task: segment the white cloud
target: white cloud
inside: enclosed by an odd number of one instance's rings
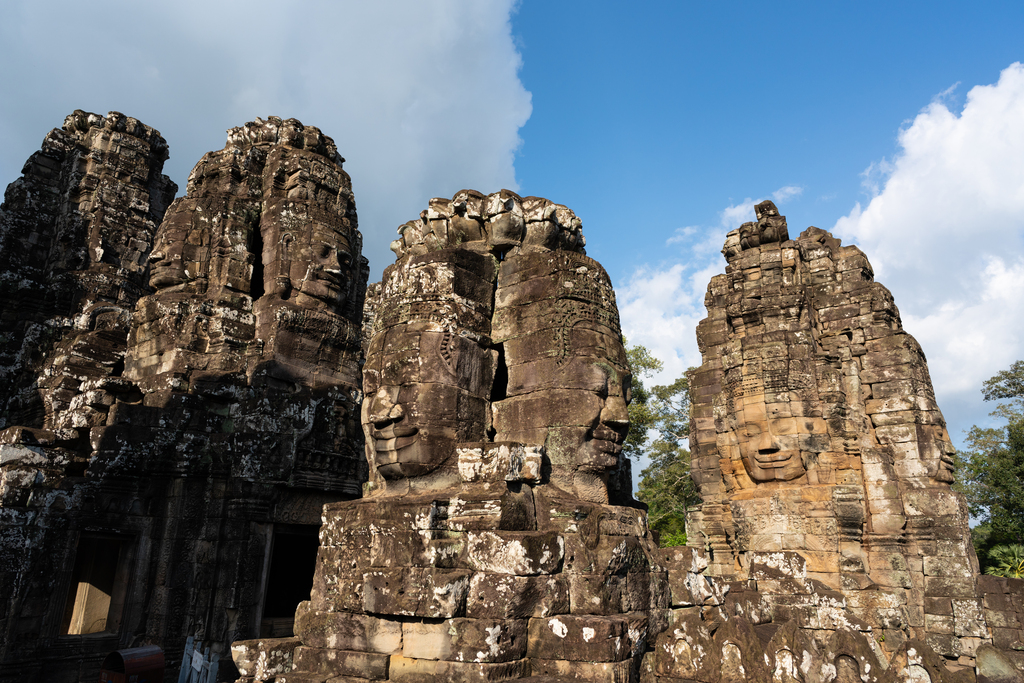
[[[803,191],[803,187],[797,186],[785,186],[772,193],[773,202],[782,203],[794,197],[801,195]]]
[[[648,348],[666,367],[648,383],[668,383],[678,377],[689,367],[702,364],[695,333],[697,323],[705,317],[704,296],[711,277],[724,271],[725,263],[720,253],[727,232],[748,221],[755,220],[754,206],[763,199],[747,199],[728,206],[719,213],[719,224],[711,227],[689,226],[677,229],[666,241],[666,245],[686,244],[685,259],[666,262],[656,266],[645,265],[636,269],[625,284],[617,289],[617,300],[624,333],[630,344],[639,344]],[[786,186],[771,193],[773,200],[780,203],[801,193],[802,187]]]
[[[926,351],[941,406],[957,406],[956,415],[945,409],[953,433],[982,419],[991,406],[981,403],[981,382],[1024,356],[1024,162],[1024,66],[1016,62],[1004,70],[996,84],[971,88],[959,115],[946,106],[951,89],[942,93],[899,133],[899,148],[893,160],[876,162],[864,174],[876,190],[866,207],[859,205],[835,224],[834,233],[861,247],[874,265],[877,278],[892,290],[908,331],[916,336]]]
[[[689,241],[698,230],[698,226],[686,226],[681,228],[677,228],[674,232],[673,236],[666,240],[666,245],[682,243]]]
[[[335,138],[353,180],[367,257],[375,274],[394,260],[387,247],[398,224],[416,217],[431,196],[449,196],[466,186],[486,191],[516,187],[513,162],[521,128],[531,114],[531,97],[518,78],[521,58],[512,41],[510,18],[515,0],[482,3],[471,0],[393,0],[378,2],[315,0],[283,4],[266,0],[152,2],[141,4],[124,0],[95,0],[84,12],[80,3],[15,0],[5,3],[0,28],[0,59],[9,66],[0,75],[0,181],[11,182],[47,132],[77,107],[101,113],[117,109],[159,129],[170,144],[171,158],[165,169],[179,185],[206,151],[223,147],[226,129],[268,115],[295,117]]]

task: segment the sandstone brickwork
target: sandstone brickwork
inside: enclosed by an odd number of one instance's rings
[[[819,570],[826,552],[806,553],[804,546],[739,546],[740,524],[755,539],[766,525],[832,524],[834,542],[840,529],[830,505],[813,506],[817,489],[834,489],[833,474],[808,482],[817,465],[798,450],[825,445],[835,419],[814,415],[821,394],[786,397],[797,453],[778,455],[779,449],[736,450],[736,463],[757,486],[799,488],[801,499],[786,509],[784,494],[768,493],[772,519],[755,517],[761,508],[736,504],[734,527],[720,540],[695,527],[732,502],[710,499],[694,517],[695,547],[659,549],[648,529],[642,506],[632,501],[621,445],[628,428],[629,375],[610,281],[600,266],[583,254],[578,219],[556,204],[503,192],[486,197],[470,192],[432,201],[420,220],[403,225],[394,247],[399,260],[386,270],[375,301],[364,376],[363,423],[371,476],[367,498],[326,505],[313,589],[296,613],[296,639],[239,641],[231,649],[243,682],[288,682],[560,680],[725,683],[735,681],[970,681],[977,661],[981,673],[1013,669],[1011,652],[974,640],[973,660],[936,653],[944,641],[899,626],[901,594],[880,585],[843,583]],[[770,205],[758,207],[761,221],[736,234],[736,253],[787,240],[785,219]],[[1002,605],[1001,624],[1017,623],[1016,584],[989,581],[977,604]],[[787,375],[739,365],[743,397],[762,396],[765,382],[787,383]],[[949,489],[942,449],[932,470],[907,468],[920,488]],[[779,415],[751,409],[770,435]],[[713,401],[717,390],[704,389],[702,404]],[[531,226],[546,237],[528,243]],[[739,430],[734,421],[722,424],[723,434]],[[962,626],[950,615],[950,635]]]
[[[10,598],[0,612],[0,681],[96,681],[99,662],[112,650],[140,644],[160,644],[173,672],[188,635],[222,652],[237,638],[291,633],[296,585],[311,583],[322,505],[358,496],[367,477],[360,423],[362,310],[367,273],[349,177],[333,141],[317,128],[273,117],[230,130],[225,148],[206,155],[190,174],[186,195],[171,202],[175,187],[159,172],[168,147],[158,132],[126,116],[74,113],[28,162],[22,179],[10,185],[0,215],[0,263],[3,267],[2,412],[5,428],[0,434],[0,592]]]
[[[364,371],[363,421],[371,479],[368,498],[326,506],[313,591],[296,613],[296,634],[303,643],[294,649],[293,669],[283,675],[243,665],[288,644],[240,642],[232,648],[244,680],[321,681],[340,676],[348,680],[498,680],[533,676],[593,680],[637,680],[650,635],[663,630],[670,606],[668,574],[640,506],[631,499],[621,444],[628,428],[629,374],[610,280],[599,264],[585,256],[579,219],[565,207],[505,191],[487,196],[465,190],[450,200],[433,199],[419,221],[404,224],[393,247],[399,259],[385,271],[377,301]]]
[[[0,681],[95,681],[100,660],[114,649],[154,643],[164,649],[172,678],[186,638],[193,635],[224,655],[229,644],[240,682],[288,682],[567,680],[659,683],[759,681],[914,683],[1021,681],[1024,662],[1024,581],[978,576],[963,502],[952,490],[952,449],[919,346],[902,328],[895,304],[860,251],[813,227],[791,240],[785,218],[770,201],[725,240],[726,273],[711,280],[698,336],[704,364],[691,374],[693,472],[704,501],[687,516],[689,548],[658,548],[620,449],[627,433],[631,380],[610,276],[585,253],[581,220],[565,206],[504,190],[488,195],[466,190],[439,200],[401,228],[382,281],[369,287],[351,185],[333,139],[293,119],[261,118],[229,131],[226,145],[196,164],[182,198],[160,170],[168,148],[158,132],[129,117],[74,112],[29,161],[0,208],[0,420],[0,656]],[[225,656],[220,679],[236,676]]]
[[[69,412],[84,383],[97,386],[121,374],[131,311],[146,289],[147,260],[156,228],[177,188],[161,171],[168,154],[167,144],[156,130],[114,111],[105,117],[78,111],[67,117],[62,128],[51,131],[25,165],[22,178],[8,186],[0,213],[0,320],[4,332],[0,342],[0,429],[14,425],[58,430],[73,427],[76,420]]]
[[[757,219],[729,235],[725,244],[726,274],[713,277],[706,298],[708,317],[699,324],[697,335],[704,363],[691,374],[693,475],[704,501],[688,518],[688,542],[709,551],[710,575],[731,580],[758,580],[757,557],[798,556],[807,567],[803,580],[831,593],[845,608],[851,628],[869,635],[888,658],[913,639],[925,643],[953,667],[973,667],[979,647],[990,643],[1022,667],[1020,605],[1007,612],[1003,598],[988,599],[969,536],[964,500],[951,489],[953,449],[933,393],[923,350],[903,329],[891,293],[874,280],[871,265],[861,251],[812,226],[791,240],[784,220],[770,201],[757,206]],[[761,576],[756,585],[776,616],[791,619],[823,644],[839,626],[800,596],[809,593],[787,577]],[[995,589],[1001,596],[1021,590],[1013,580],[1010,587]],[[1005,610],[997,614],[990,611],[997,603]]]

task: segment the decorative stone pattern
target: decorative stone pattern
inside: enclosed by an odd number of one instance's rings
[[[851,588],[820,570],[821,556],[783,547],[732,548],[741,523],[759,535],[765,519],[746,519],[747,508],[735,506],[738,522],[723,539],[731,553],[728,573],[713,537],[705,547],[658,549],[647,527],[645,513],[631,499],[619,446],[626,432],[629,377],[612,291],[604,270],[578,250],[583,240],[543,242],[548,250],[526,245],[520,207],[544,203],[503,192],[485,197],[464,191],[451,201],[435,199],[419,221],[402,226],[397,263],[386,270],[376,302],[364,378],[363,419],[371,477],[367,498],[326,505],[314,587],[296,614],[298,646],[291,671],[243,674],[238,683],[272,680],[280,682],[485,680],[686,681],[965,681],[967,659],[949,665],[924,634],[900,630],[908,594],[863,582]],[[808,506],[816,490],[835,483],[825,477],[807,485],[819,468],[799,454],[761,459],[761,449],[735,450],[734,474],[749,456],[748,488],[798,486],[808,491],[790,523],[825,517],[833,508]],[[735,235],[736,254],[785,241],[785,219],[771,205],[759,207],[760,222]],[[827,443],[832,422],[813,414],[814,404],[786,415],[803,428],[792,450]],[[765,376],[764,365],[744,372],[740,361],[741,404],[767,382],[786,383],[786,373]],[[232,646],[240,666],[291,644],[246,640]],[[492,209],[453,236],[469,197]],[[985,599],[1009,609],[1011,585],[989,582]],[[968,628],[980,625],[984,609],[951,602]],[[781,418],[749,401],[766,432]],[[1007,651],[985,646],[996,670],[1009,662]],[[948,488],[944,470],[918,484]],[[1005,611],[1008,639],[1021,613]]]
[[[167,144],[156,130],[114,111],[105,117],[78,110],[66,118],[62,128],[52,130],[25,164],[22,178],[8,186],[0,212],[0,364],[0,429],[14,425],[59,430],[83,426],[83,412],[91,413],[86,394],[122,373],[131,309],[145,292],[147,261],[156,228],[177,188],[161,171],[168,154]]]
[[[637,680],[650,637],[664,628],[669,608],[669,579],[640,507],[631,498],[620,446],[627,430],[630,377],[609,278],[600,265],[585,256],[579,220],[566,207],[504,191],[487,196],[465,190],[450,200],[433,199],[420,220],[405,224],[393,248],[400,258],[385,271],[376,302],[364,373],[363,421],[371,476],[368,498],[326,506],[314,589],[297,614],[295,667],[277,681],[366,680],[498,680],[531,676],[580,677],[586,680]],[[235,643],[238,661],[254,660],[268,644]],[[269,680],[253,673],[239,680]]]
[[[922,641],[956,667],[973,667],[976,650],[995,636],[968,530],[965,503],[951,488],[953,450],[933,393],[923,351],[903,329],[890,292],[874,281],[871,266],[862,252],[813,226],[791,241],[784,220],[770,201],[757,205],[757,222],[747,223],[726,238],[727,273],[713,277],[706,298],[708,317],[698,325],[698,343],[705,362],[691,374],[693,475],[704,501],[688,518],[688,542],[709,550],[709,574],[728,580],[756,580],[776,619],[792,619],[823,647],[833,631],[848,629],[869,633],[887,659],[913,640]],[[795,553],[807,567],[799,582],[757,569]],[[801,595],[819,595],[844,608],[831,617]],[[1018,607],[1014,617],[997,617],[1016,631],[1001,636],[1006,643],[1021,636]],[[1024,667],[1020,653],[1005,645],[1003,653]]]
[[[0,612],[0,681],[96,681],[101,658],[119,647],[159,643],[172,671],[190,634],[226,655],[229,642],[279,628],[268,616],[273,592],[289,586],[266,587],[288,546],[309,532],[309,579],[323,504],[358,496],[367,477],[360,424],[362,315],[368,266],[362,255],[351,183],[333,141],[316,128],[274,117],[233,128],[224,149],[205,155],[190,176],[186,195],[171,202],[175,187],[159,171],[168,149],[158,132],[127,116],[74,113],[27,163],[24,177],[10,186],[0,213],[0,286],[5,287],[0,313],[9,334],[0,341],[4,429],[0,434],[0,592],[10,598]],[[247,664],[247,671],[281,671],[291,667],[293,644]]]
[[[1024,664],[1024,581],[978,576],[963,501],[952,492],[951,447],[920,350],[862,252],[813,227],[791,241],[785,219],[770,201],[725,241],[726,273],[713,279],[698,337],[705,363],[691,374],[694,474],[705,502],[688,517],[689,548],[657,548],[620,447],[627,433],[630,374],[610,278],[585,252],[581,222],[570,209],[541,198],[466,190],[431,203],[392,245],[398,259],[369,290],[349,177],[332,139],[293,119],[259,119],[229,131],[225,149],[207,154],[192,171],[184,198],[160,172],[168,148],[158,132],[127,116],[76,113],[48,137],[0,206],[0,315],[7,331],[0,346],[0,586],[0,681],[94,681],[101,658],[113,649],[155,642],[174,663],[189,635],[231,652],[241,682],[570,680],[660,683],[749,681],[876,682],[1021,681]],[[312,576],[312,589],[291,618],[270,615],[269,596]],[[319,525],[318,551],[310,572],[279,573],[300,561],[287,540]],[[294,637],[236,640],[274,633],[281,621]]]

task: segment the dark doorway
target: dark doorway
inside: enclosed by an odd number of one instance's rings
[[[294,612],[299,602],[309,599],[313,581],[319,542],[319,525],[276,525],[274,533],[260,632],[260,637],[287,637],[293,635]]]
[[[81,635],[105,632],[117,632],[127,589],[131,550],[129,539],[88,534],[82,534],[78,542],[71,582],[66,600],[60,633],[66,635]]]

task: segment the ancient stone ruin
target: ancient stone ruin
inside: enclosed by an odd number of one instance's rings
[[[289,634],[296,602],[309,593],[323,503],[359,496],[367,473],[359,424],[362,306],[367,275],[350,182],[332,139],[294,120],[261,119],[230,131],[225,149],[207,154],[191,173],[186,195],[171,203],[176,187],[160,172],[168,147],[157,131],[117,112],[105,117],[78,111],[48,135],[0,206],[0,315],[4,330],[0,352],[0,593],[9,598],[0,612],[0,681],[96,681],[99,662],[110,650],[157,643],[175,667],[188,635],[224,652],[240,636]]]
[[[706,362],[693,376],[695,474],[706,502],[688,520],[692,547],[658,549],[632,496],[619,448],[626,430],[629,381],[611,288],[601,267],[582,255],[578,223],[565,209],[536,198],[466,193],[432,203],[392,246],[398,256],[381,283],[364,373],[363,423],[371,472],[370,496],[326,506],[314,589],[296,613],[296,638],[239,642],[231,650],[242,676],[238,682],[561,680],[612,681],[955,681],[979,671],[991,680],[1024,664],[1020,651],[1023,582],[978,576],[962,501],[950,490],[950,446],[919,348],[902,330],[890,295],[873,281],[864,255],[815,228],[789,242],[785,220],[770,202],[758,206],[758,222],[745,225],[727,240],[728,273],[713,280],[699,336]]]
[[[687,517],[688,542],[707,556],[710,577],[755,585],[774,623],[789,622],[818,643],[866,643],[875,654],[843,660],[861,680],[869,680],[886,665],[937,652],[948,672],[971,672],[979,662],[1000,660],[1024,670],[1024,581],[981,576],[969,535],[965,502],[951,489],[953,449],[935,398],[922,349],[902,327],[891,293],[876,281],[865,254],[813,226],[791,241],[784,218],[770,201],[756,206],[757,220],[729,234],[725,243],[726,274],[713,277],[706,298],[708,314],[696,331],[704,363],[691,374],[693,475],[704,502]],[[930,680],[947,680],[948,674],[929,671]]]
[[[628,424],[630,376],[610,282],[601,265],[585,256],[579,221],[569,209],[540,198],[463,191],[450,200],[433,200],[419,220],[406,224],[393,247],[399,259],[384,272],[364,369],[363,425],[371,474],[367,498],[325,506],[317,568],[311,598],[298,607],[295,639],[240,642],[231,649],[244,680],[319,681],[328,680],[498,680],[540,676],[594,680],[636,680],[650,632],[663,630],[670,590],[642,509],[630,498],[628,465],[620,455]]]
[[[901,327],[898,311],[862,252],[813,227],[791,241],[785,219],[770,201],[725,241],[726,272],[711,281],[698,337],[704,363],[691,374],[693,474],[704,501],[687,515],[688,547],[660,548],[632,491],[630,467],[620,451],[629,427],[630,374],[610,277],[585,251],[581,220],[567,207],[506,191],[433,200],[392,245],[397,261],[369,288],[350,181],[333,140],[312,126],[272,117],[229,130],[227,145],[196,164],[183,197],[161,172],[168,148],[159,133],[129,117],[76,112],[46,138],[0,207],[0,574],[0,681],[93,681],[106,653],[143,644],[163,647],[173,677],[187,636],[202,640],[224,656],[220,680],[324,683],[528,680],[614,682],[982,683],[1024,680],[1024,581],[979,576],[962,500],[952,490],[951,448],[920,347]]]

